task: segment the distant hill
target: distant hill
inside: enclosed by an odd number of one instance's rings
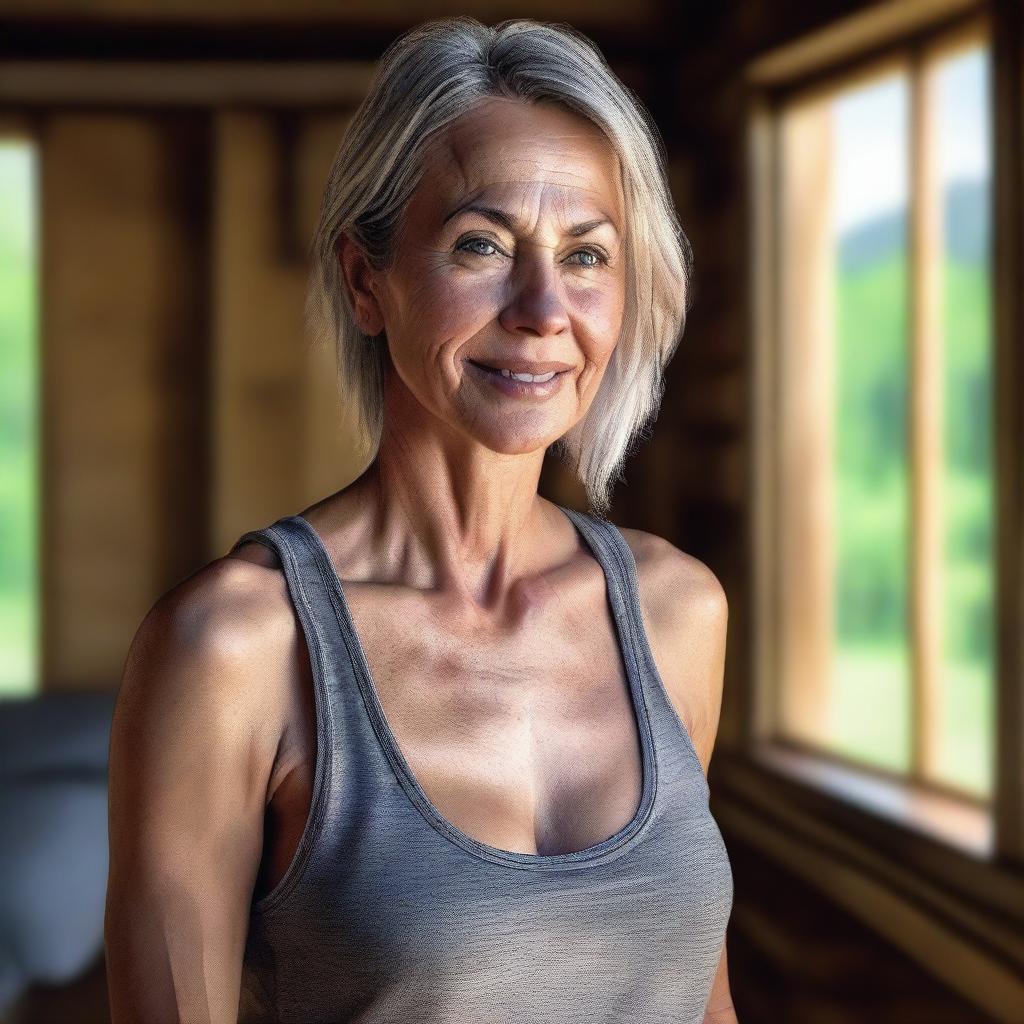
[[[958,262],[981,265],[987,263],[991,233],[990,229],[989,190],[984,183],[975,179],[963,179],[951,183],[946,191],[944,218],[945,244],[951,258]],[[852,271],[871,265],[889,256],[903,247],[907,228],[905,212],[900,210],[879,216],[846,231],[839,237],[839,261],[841,269]]]

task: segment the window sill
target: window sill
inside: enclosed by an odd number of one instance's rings
[[[990,861],[994,851],[992,816],[989,809],[908,783],[880,778],[814,754],[773,743],[762,743],[751,747],[751,759],[775,772],[874,814],[890,822],[954,847],[979,860]]]

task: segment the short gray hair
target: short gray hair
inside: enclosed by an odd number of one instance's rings
[[[360,446],[373,458],[380,445],[383,414],[383,388],[388,356],[385,345],[371,344],[356,323],[335,246],[342,231],[360,244],[374,268],[384,270],[391,264],[397,224],[422,175],[425,144],[461,115],[490,97],[556,102],[582,115],[602,130],[618,153],[623,179],[627,289],[621,334],[589,412],[551,447],[553,452],[568,462],[583,484],[594,513],[605,515],[612,486],[659,409],[664,390],[664,370],[682,335],[689,306],[692,251],[676,215],[667,179],[664,143],[657,127],[639,98],[619,80],[593,42],[568,24],[512,18],[490,27],[467,15],[426,21],[394,40],[382,55],[369,90],[344,133],[330,170],[311,247],[311,267],[305,310],[307,331],[336,345],[340,393],[355,402]]]

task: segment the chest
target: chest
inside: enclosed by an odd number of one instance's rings
[[[418,602],[387,602],[357,595],[350,604],[377,699],[398,746],[420,786],[442,816],[468,835],[495,847],[527,853],[562,853],[595,845],[629,823],[639,804],[643,781],[639,738],[629,681],[613,619],[602,591],[572,608],[529,604],[517,622],[498,633],[453,627],[451,615],[444,622]]]
[[[372,692],[409,770],[439,814],[463,833],[492,847],[531,854],[555,854],[585,849],[615,834],[633,819],[642,801],[643,763],[630,683],[616,626],[602,580],[578,590],[572,603],[525,599],[513,621],[499,631],[475,629],[427,600],[370,586],[347,586],[346,596],[359,643],[372,683]],[[299,840],[310,804],[316,752],[316,731],[309,659],[302,659],[290,756],[293,766],[277,788],[268,809],[262,886],[269,890],[285,870]]]

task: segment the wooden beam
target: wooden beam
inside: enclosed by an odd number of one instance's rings
[[[864,59],[884,48],[906,42],[911,34],[937,30],[944,24],[976,13],[985,6],[977,0],[887,0],[866,6],[864,10],[837,20],[823,28],[762,54],[747,66],[747,78],[751,84],[763,87],[789,83],[824,70],[832,74],[842,62]]]
[[[306,109],[330,106],[353,107],[365,96],[374,70],[373,62],[315,61],[279,62],[255,61],[236,64],[201,60],[165,62],[90,60],[4,60],[0,62],[0,103],[23,107],[58,104],[63,107],[108,105],[127,106],[224,106],[229,105],[294,106]]]

